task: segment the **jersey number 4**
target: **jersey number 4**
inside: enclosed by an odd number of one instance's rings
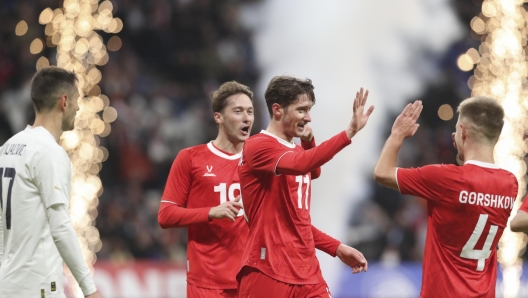
[[[0,209],[4,210],[3,198],[4,190],[4,178],[11,178],[7,187],[7,197],[5,205],[6,211],[5,215],[6,223],[6,227],[9,231],[11,228],[11,200],[12,188],[14,183],[14,179],[17,171],[13,168],[0,168]]]
[[[463,248],[461,252],[460,257],[469,259],[478,260],[476,271],[483,271],[486,259],[490,257],[491,251],[490,249],[496,235],[499,226],[491,225],[483,247],[481,250],[476,250],[474,249],[478,240],[480,239],[488,218],[488,214],[481,214],[479,218],[475,228],[471,236]]]

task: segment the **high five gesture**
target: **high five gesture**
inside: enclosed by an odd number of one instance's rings
[[[365,126],[370,116],[374,109],[372,104],[364,114],[364,111],[369,92],[368,90],[364,91],[362,87],[356,94],[354,101],[353,108],[353,116],[350,124],[346,131],[347,136],[351,139],[353,136]]]

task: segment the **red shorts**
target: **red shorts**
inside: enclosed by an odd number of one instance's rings
[[[240,281],[238,287],[239,298],[244,298],[248,297],[253,298],[268,298],[272,297],[297,298],[331,298],[331,294],[327,285],[326,282],[324,282],[317,284],[299,285],[283,283],[268,276],[257,269],[251,267],[245,266],[239,274]]]
[[[238,297],[237,293],[237,289],[211,289],[199,287],[191,284],[187,282],[187,297],[190,298],[236,298]]]

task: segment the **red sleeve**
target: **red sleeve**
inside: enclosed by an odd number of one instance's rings
[[[450,172],[448,168],[444,165],[430,165],[418,168],[397,168],[396,175],[396,180],[401,194],[415,195],[416,196],[421,197],[432,203],[436,203],[444,197],[444,192],[448,187],[449,181],[448,177]]]
[[[309,142],[305,142],[301,140],[301,146],[306,150],[312,149],[312,148],[316,147],[315,137],[312,137],[312,140]],[[321,174],[321,167],[317,167],[314,171],[311,172],[311,179],[313,180],[318,178]]]
[[[528,194],[524,199],[520,207],[519,208],[520,211],[524,211],[524,212],[528,213]]]
[[[206,222],[209,220],[208,215],[210,208],[204,208],[188,209],[184,208],[187,202],[192,182],[191,175],[191,157],[188,150],[184,149],[177,156],[171,168],[162,198],[158,215],[158,222],[162,228],[183,227],[192,224]]]
[[[335,257],[337,249],[341,243],[341,242],[334,238],[317,229],[317,228],[312,225],[311,227],[314,240],[316,249],[320,250],[324,252],[333,257]]]
[[[340,151],[351,143],[351,140],[347,137],[344,131],[330,139],[311,149],[296,153],[293,152],[280,157],[277,163],[276,174],[297,175],[303,175],[315,170],[330,160]]]

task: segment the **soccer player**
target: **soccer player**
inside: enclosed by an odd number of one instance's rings
[[[188,227],[187,297],[237,297],[237,283],[236,278],[244,247],[248,234],[248,227],[243,217],[244,213],[240,199],[240,184],[238,176],[238,166],[243,144],[249,136],[254,119],[254,114],[252,100],[253,94],[247,86],[232,81],[223,84],[212,94],[212,107],[219,130],[217,138],[207,144],[191,147],[180,151],[172,166],[161,202],[158,219],[162,228]],[[342,246],[343,251],[350,254],[351,248],[342,244],[337,240],[312,227],[318,236],[317,248],[334,256],[338,247]],[[316,144],[311,129],[305,125],[302,144],[304,148],[310,148]],[[313,175],[320,176],[320,169],[315,169]]]
[[[517,213],[514,217],[510,222],[510,227],[511,231],[516,232],[521,232],[528,233],[528,197],[527,195],[519,208]]]
[[[32,79],[31,88],[31,96],[36,113],[35,123],[8,140],[0,149],[0,297],[65,297],[63,283],[63,262],[67,265],[80,286],[85,297],[96,298],[101,297],[96,290],[94,282],[86,265],[68,213],[71,183],[71,166],[67,153],[58,143],[62,132],[74,129],[75,115],[79,108],[77,101],[80,96],[77,85],[77,78],[74,73],[55,67],[46,67],[37,72]]]
[[[504,114],[502,107],[493,99],[479,96],[463,100],[458,108],[459,117],[453,137],[454,145],[458,152],[458,158],[463,162],[463,166],[449,165],[430,165],[418,168],[397,168],[397,157],[404,139],[413,136],[419,126],[416,122],[422,110],[422,102],[418,101],[408,105],[396,119],[392,128],[391,134],[386,142],[374,172],[375,179],[382,185],[399,191],[403,194],[421,197],[427,201],[428,215],[428,224],[423,263],[423,271],[421,297],[495,297],[496,278],[498,267],[496,247],[505,227],[518,191],[518,182],[513,174],[499,167],[494,163],[493,150],[502,130]]]
[[[266,130],[248,139],[244,145],[239,171],[242,196],[244,200],[244,208],[249,228],[249,236],[244,250],[241,269],[237,276],[239,280],[239,297],[330,297],[330,291],[322,276],[315,250],[321,237],[320,232],[311,225],[310,211],[311,195],[311,179],[314,171],[328,161],[341,150],[351,143],[351,138],[364,127],[373,110],[373,106],[364,114],[364,107],[369,92],[358,91],[354,104],[352,121],[347,129],[316,147],[306,150],[292,142],[294,137],[302,137],[307,125],[311,121],[310,110],[315,102],[312,81],[286,76],[277,76],[271,80],[264,95],[271,118]],[[362,254],[353,248],[340,244],[332,254],[336,255],[356,273],[367,270],[367,263]]]

